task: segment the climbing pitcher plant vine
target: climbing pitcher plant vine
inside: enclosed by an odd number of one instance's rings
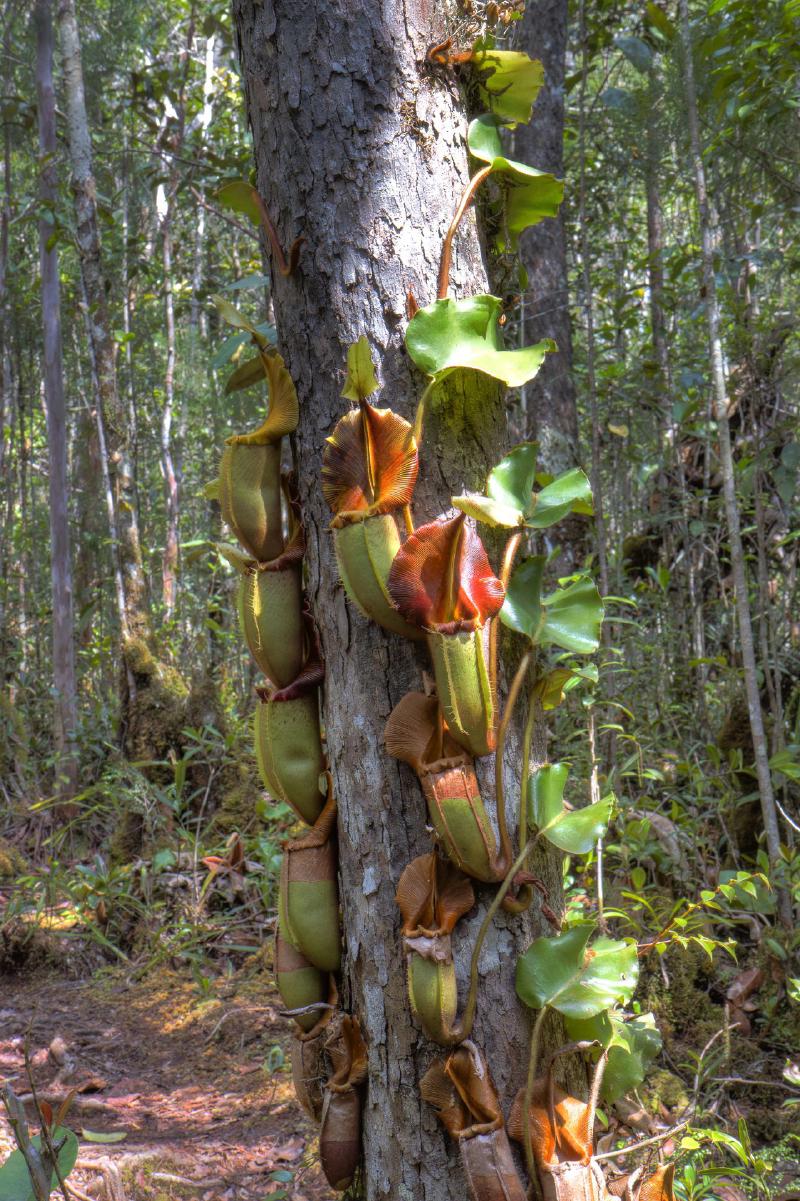
[[[448,1053],[432,1062],[420,1091],[457,1144],[471,1201],[522,1201],[528,1195],[564,1201],[610,1196],[592,1147],[595,1108],[640,1083],[660,1041],[651,1016],[627,1013],[637,979],[639,949],[632,939],[611,939],[586,918],[563,925],[529,866],[532,852],[542,841],[573,857],[591,853],[613,816],[614,796],[577,806],[583,787],[568,790],[569,766],[560,762],[531,763],[534,728],[572,689],[597,682],[597,668],[586,659],[598,649],[604,603],[587,572],[548,584],[548,559],[537,539],[569,514],[592,512],[589,479],[578,469],[553,479],[539,470],[536,443],[523,442],[487,471],[485,492],[453,496],[452,511],[415,521],[414,496],[418,473],[425,470],[425,417],[432,395],[453,372],[474,372],[511,388],[533,380],[553,343],[508,349],[502,338],[502,299],[491,295],[449,296],[451,252],[464,212],[483,188],[503,207],[493,246],[503,254],[515,251],[521,231],[558,212],[564,185],[552,176],[504,156],[503,132],[529,119],[543,76],[540,63],[482,40],[463,53],[444,43],[428,52],[432,63],[471,72],[471,85],[488,110],[469,125],[467,141],[473,172],[444,238],[435,301],[422,307],[409,295],[405,349],[424,379],[413,422],[373,402],[380,386],[366,337],[349,347],[343,399],[350,403],[326,441],[320,472],[340,577],[350,602],[388,632],[426,645],[432,674],[397,704],[385,728],[385,750],[414,769],[426,799],[433,837],[431,849],[402,868],[396,895],[407,962],[409,1006],[425,1038]],[[255,748],[263,783],[271,796],[291,806],[301,828],[283,850],[274,963],[277,986],[295,1028],[292,1067],[297,1097],[320,1128],[321,1165],[333,1189],[347,1190],[357,1178],[367,1053],[359,1021],[340,1007],[341,940],[336,843],[337,804],[321,726],[320,689],[326,671],[304,588],[304,533],[293,473],[283,471],[283,444],[298,425],[298,398],[289,374],[266,334],[220,298],[220,313],[256,351],[230,376],[228,391],[266,382],[267,415],[255,432],[229,437],[212,492],[239,545],[218,547],[239,576],[238,603],[242,637],[265,679],[256,689]],[[478,964],[481,948],[500,908],[516,915],[536,902],[555,932],[535,940],[517,963],[516,992],[533,1013],[528,1081],[506,1119],[484,1055],[470,1038],[480,1001]],[[468,992],[459,1006],[452,934],[474,904],[477,885],[495,889],[470,953]],[[297,268],[300,242],[283,257],[263,202],[250,183],[227,184],[218,198],[265,229],[282,271]],[[516,838],[506,818],[504,754],[508,730],[519,705],[526,706]],[[552,1077],[557,1055],[581,1052],[596,1063],[588,1102],[564,1094]],[[672,1170],[618,1181],[613,1194],[635,1201],[672,1201]],[[563,1016],[570,1041],[540,1069],[542,1025],[551,1011]],[[505,696],[500,696],[501,631],[520,654]],[[474,760],[495,754],[494,797],[481,795]],[[479,527],[505,531],[505,548],[494,572]],[[523,1145],[528,1182],[525,1186],[507,1135]]]

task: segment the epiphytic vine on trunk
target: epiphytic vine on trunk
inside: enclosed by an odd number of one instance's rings
[[[386,750],[415,770],[427,801],[435,845],[404,868],[397,889],[412,1011],[426,1038],[450,1051],[424,1075],[420,1090],[457,1143],[472,1201],[522,1201],[526,1194],[507,1134],[522,1143],[532,1194],[559,1201],[626,1195],[631,1201],[670,1201],[672,1170],[616,1182],[610,1194],[593,1152],[594,1109],[638,1083],[660,1043],[650,1015],[631,1018],[619,1008],[631,1000],[637,977],[637,946],[632,940],[598,936],[592,921],[573,920],[563,928],[543,885],[529,869],[532,852],[542,840],[572,856],[589,853],[608,828],[613,795],[576,809],[564,799],[569,769],[562,763],[530,762],[535,729],[574,687],[597,681],[597,669],[581,661],[597,649],[604,605],[586,572],[545,588],[548,558],[539,533],[573,513],[591,514],[591,486],[579,469],[553,479],[539,471],[535,442],[514,447],[488,474],[484,493],[452,497],[453,510],[415,527],[412,506],[424,445],[426,407],[451,374],[470,370],[512,388],[533,380],[553,343],[506,349],[501,332],[502,301],[491,295],[449,298],[451,256],[458,227],[472,199],[487,184],[502,201],[503,219],[494,239],[496,250],[513,253],[522,230],[557,213],[564,187],[553,176],[504,157],[502,131],[528,119],[543,78],[541,63],[483,41],[461,54],[442,43],[428,57],[440,68],[467,67],[488,111],[470,124],[467,142],[475,169],[445,236],[434,302],[421,307],[411,296],[405,348],[426,379],[413,423],[369,400],[379,387],[366,337],[349,348],[343,397],[353,403],[326,442],[321,478],[342,584],[357,609],[391,633],[427,643],[434,683],[401,699],[385,727]],[[229,438],[215,487],[225,519],[243,548],[222,548],[240,575],[239,608],[243,638],[268,682],[257,689],[256,754],[264,784],[273,796],[288,803],[306,829],[284,848],[274,966],[279,990],[296,1027],[292,1071],[299,1100],[320,1127],[321,1166],[334,1189],[347,1189],[356,1176],[360,1155],[361,1094],[367,1079],[367,1052],[357,1018],[341,1012],[337,982],[341,956],[336,848],[337,806],[320,726],[320,690],[325,668],[303,589],[304,534],[293,478],[281,472],[281,445],[299,421],[296,391],[281,358],[233,307],[221,300],[221,315],[252,341],[257,352],[230,377],[229,390],[267,379],[268,417],[256,432]],[[536,899],[556,934],[536,939],[517,965],[517,994],[535,1011],[527,1085],[515,1099],[507,1126],[485,1057],[471,1039],[479,997],[479,956],[498,909],[520,914]],[[564,1017],[571,1042],[557,1054],[580,1051],[595,1055],[596,1069],[588,1103],[566,1095],[553,1080],[553,1056],[539,1075],[542,1027],[551,1009]],[[451,934],[474,905],[478,885],[497,887],[471,950],[468,992],[460,1015]],[[526,705],[516,841],[506,819],[505,740],[519,703]],[[517,666],[502,702],[499,644],[501,625],[516,635]],[[499,574],[493,572],[477,524],[507,531]],[[474,759],[495,754],[494,810],[478,786]],[[266,211],[243,183],[226,200],[262,224]]]

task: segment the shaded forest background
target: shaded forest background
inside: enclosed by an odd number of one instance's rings
[[[269,256],[254,227],[220,200],[220,188],[253,170],[228,4],[77,1],[116,392],[110,405],[94,323],[98,307],[80,267],[81,214],[71,183],[65,71],[56,53],[56,152],[40,155],[30,6],[7,0],[0,14],[3,63],[0,273],[0,971],[51,963],[79,978],[110,963],[136,981],[166,967],[184,974],[206,999],[220,980],[255,973],[275,914],[277,861],[293,815],[264,798],[250,747],[255,667],[240,647],[233,571],[213,545],[224,537],[218,504],[205,496],[226,436],[259,420],[260,391],[225,387],[246,352],[248,336],[225,323],[214,297],[226,298],[272,339]],[[798,206],[799,0],[721,0],[690,6],[736,474],[762,705],[782,843],[778,860],[767,857],[736,618],[709,365],[701,252],[676,16],[665,8],[609,1],[569,12],[562,143],[558,107],[517,137],[516,157],[565,171],[563,226],[549,221],[525,245],[526,272],[496,264],[509,344],[553,334],[560,347],[536,382],[508,396],[509,424],[516,437],[539,437],[548,471],[579,463],[593,474],[596,520],[573,523],[561,548],[565,566],[592,565],[610,599],[597,694],[555,715],[559,749],[591,774],[591,755],[619,805],[601,866],[590,856],[587,873],[602,871],[607,916],[635,935],[659,929],[672,904],[745,869],[768,876],[708,927],[708,935],[733,940],[739,958],[694,946],[643,973],[646,1002],[662,1019],[665,1047],[649,1102],[652,1120],[671,1114],[690,1094],[708,1122],[733,1129],[743,1115],[754,1141],[797,1156],[797,1073],[783,1074],[800,1041],[800,935],[777,915],[779,893],[800,904],[800,620],[798,616]],[[51,547],[53,431],[47,429],[39,228],[59,267],[70,545],[59,567],[71,570],[73,680],[54,664]],[[589,880],[565,862],[567,899],[585,898]],[[235,870],[230,837],[242,837],[246,870]],[[536,56],[535,20],[525,27],[526,49]],[[41,192],[42,171],[54,178],[52,197]],[[283,1068],[278,1041],[270,1074]]]

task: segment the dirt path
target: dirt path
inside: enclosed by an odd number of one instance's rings
[[[182,976],[164,971],[132,984],[122,971],[104,972],[92,982],[76,982],[47,975],[0,977],[0,1082],[8,1081],[18,1094],[29,1093],[23,1053],[27,1041],[37,1090],[55,1108],[73,1087],[79,1089],[65,1123],[78,1132],[125,1132],[124,1141],[101,1145],[82,1137],[79,1166],[69,1180],[92,1198],[115,1201],[111,1177],[120,1171],[125,1201],[168,1201],[189,1197],[205,1201],[262,1201],[269,1197],[306,1201],[326,1201],[333,1196],[321,1176],[316,1162],[315,1132],[294,1101],[288,1059],[288,1025],[278,1014],[275,995],[264,970],[244,968],[232,978],[200,986]],[[0,1117],[0,1162],[14,1146],[5,1116]],[[106,1158],[112,1163],[104,1181],[97,1165]]]

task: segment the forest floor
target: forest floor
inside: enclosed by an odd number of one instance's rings
[[[256,961],[245,965],[231,977],[198,982],[163,967],[136,982],[123,967],[106,968],[87,981],[67,979],[45,967],[0,978],[0,1080],[11,1084],[17,1095],[31,1094],[25,1061],[26,1048],[37,1094],[56,1109],[73,1088],[77,1090],[66,1121],[81,1137],[79,1164],[68,1182],[94,1201],[171,1201],[188,1197],[205,1201],[261,1201],[272,1196],[293,1201],[325,1201],[332,1196],[316,1165],[316,1134],[293,1098],[288,1050],[289,1028],[277,1012],[278,999],[262,965]],[[9,1125],[0,1117],[0,1163],[14,1147]],[[120,1141],[93,1141],[86,1133],[103,1136],[117,1133]]]

